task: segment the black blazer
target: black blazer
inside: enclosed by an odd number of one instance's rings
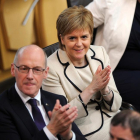
[[[43,130],[39,131],[36,126],[28,111],[23,102],[17,93],[14,86],[10,89],[0,94],[0,139],[3,140],[48,140],[48,138],[44,132]],[[41,90],[41,97],[42,103],[46,111],[46,114],[49,110],[53,110],[53,108],[56,102],[56,99],[59,99],[62,106],[66,104],[67,102],[65,98],[65,97],[51,93]],[[72,128],[73,132],[75,132],[77,140],[85,140],[84,136],[81,133],[77,126],[73,123]],[[58,139],[61,139],[59,135],[58,134]]]

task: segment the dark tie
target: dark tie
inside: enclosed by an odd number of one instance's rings
[[[35,123],[38,129],[41,130],[43,128],[45,127],[43,126],[46,126],[43,118],[39,108],[38,107],[36,101],[36,99],[30,99],[29,101],[28,99],[28,104],[29,102],[32,107],[32,113],[34,120]]]

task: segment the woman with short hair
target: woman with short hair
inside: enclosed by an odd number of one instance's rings
[[[75,6],[64,10],[59,16],[57,20],[57,33],[60,45],[60,49],[55,52],[48,58],[48,62],[49,70],[48,77],[43,83],[43,89],[57,94],[60,94],[66,97],[71,106],[77,106],[78,110],[78,117],[75,122],[78,126],[87,139],[92,140],[94,139],[99,140],[109,140],[109,129],[110,117],[118,111],[121,105],[122,100],[115,85],[112,74],[108,55],[106,54],[105,49],[101,46],[94,46],[90,45],[92,39],[93,29],[93,17],[90,11],[86,9],[82,6]]]

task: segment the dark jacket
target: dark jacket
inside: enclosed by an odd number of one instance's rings
[[[38,130],[26,107],[17,93],[14,86],[12,88],[0,94],[0,139],[3,140],[48,140],[48,139],[46,135],[43,130],[43,129],[40,131]],[[53,108],[56,102],[56,99],[59,99],[62,106],[66,104],[67,102],[65,98],[65,97],[48,92],[41,90],[41,100],[46,112],[46,114],[49,110],[53,110]],[[80,131],[74,123],[73,122],[72,128],[73,132],[75,132],[77,140],[85,140],[84,136],[82,135]],[[59,135],[58,134],[58,139],[61,139]],[[47,102],[47,106],[46,104]]]

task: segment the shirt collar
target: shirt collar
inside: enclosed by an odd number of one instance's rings
[[[32,99],[30,96],[26,95],[22,92],[20,91],[16,83],[15,84],[15,88],[18,94],[22,100],[25,105],[29,99]],[[41,99],[40,88],[38,92],[38,94],[33,98],[37,100],[37,104],[40,105],[41,105]]]

